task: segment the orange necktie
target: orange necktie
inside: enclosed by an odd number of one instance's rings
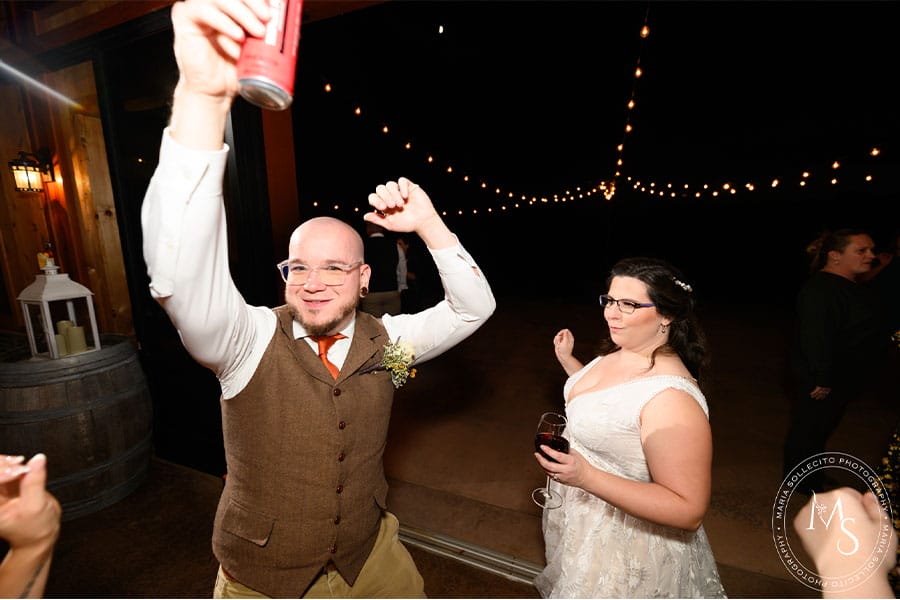
[[[345,338],[346,336],[342,334],[334,334],[336,335],[322,336],[309,336],[318,343],[318,354],[320,359],[332,375],[335,380],[339,373],[339,368],[328,360],[327,353],[331,346],[339,339]]]

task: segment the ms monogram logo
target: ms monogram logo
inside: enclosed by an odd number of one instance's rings
[[[810,506],[809,511],[809,522],[807,530],[815,530],[817,519],[828,529],[837,513],[838,519],[837,524],[845,536],[837,539],[835,543],[837,552],[845,556],[851,556],[857,553],[859,549],[859,538],[853,534],[849,527],[851,524],[855,523],[856,519],[850,516],[844,516],[842,501],[839,497],[826,521],[824,515],[828,509],[827,505],[819,503],[816,493],[813,492],[812,497],[813,501]],[[849,549],[842,548],[845,538],[849,540]]]
[[[783,481],[776,494],[772,512],[772,532],[775,548],[784,566],[795,578],[806,586],[817,591],[846,592],[861,584],[878,571],[891,549],[892,513],[889,496],[876,471],[857,458],[844,453],[826,452],[811,457],[794,468]],[[826,470],[833,470],[841,480],[858,479],[851,487],[871,491],[881,508],[881,516],[878,522],[866,514],[853,514],[842,501],[840,495],[821,492],[808,496],[801,491],[809,487],[810,481],[820,478]],[[826,576],[817,572],[815,565],[823,561],[838,570]],[[807,544],[798,536],[801,531]]]

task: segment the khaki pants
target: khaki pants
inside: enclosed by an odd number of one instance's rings
[[[379,532],[375,544],[354,585],[350,587],[336,569],[325,569],[312,584],[302,598],[425,598],[423,580],[406,548],[398,541],[399,523],[393,514],[386,512],[382,517]],[[264,595],[226,576],[219,566],[213,598],[269,598]]]

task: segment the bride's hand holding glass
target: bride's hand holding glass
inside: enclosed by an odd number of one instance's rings
[[[557,476],[560,463],[544,449],[548,448],[550,452],[568,453],[569,449],[568,440],[562,436],[567,422],[564,415],[550,412],[542,415],[538,425],[535,441],[536,458],[547,474],[546,486],[534,490],[532,494],[533,501],[540,506],[546,508],[559,508],[563,502],[561,495],[557,492],[550,489],[550,478],[558,481]]]

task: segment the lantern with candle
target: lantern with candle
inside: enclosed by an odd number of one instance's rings
[[[47,258],[42,269],[43,273],[38,275],[33,283],[24,289],[18,297],[23,311],[32,357],[56,359],[101,348],[91,290],[69,278],[68,274],[61,273],[53,258]],[[79,314],[87,317],[93,347],[88,346],[85,325],[78,323]],[[40,326],[41,331],[37,331],[35,323]],[[54,322],[54,316],[61,318]]]

